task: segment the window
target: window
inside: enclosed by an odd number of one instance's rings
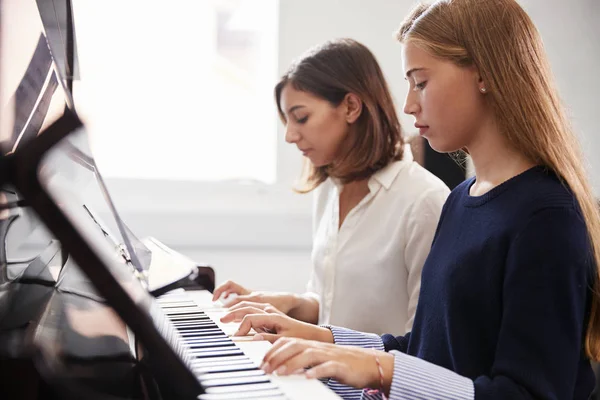
[[[277,0],[218,0],[154,2],[139,0],[91,2],[87,0],[73,0],[81,81],[74,83],[75,100],[82,118],[87,124],[94,153],[103,175],[112,178],[200,181],[257,181],[270,184],[275,182],[277,169],[277,118],[273,100],[272,89],[277,77]]]

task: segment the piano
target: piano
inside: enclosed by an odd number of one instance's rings
[[[29,262],[23,273],[3,285],[4,310],[0,324],[4,362],[10,358],[29,362],[26,368],[37,373],[38,397],[49,391],[61,398],[136,398],[267,399],[338,398],[318,380],[308,380],[301,376],[283,377],[267,376],[257,367],[270,344],[245,338],[233,339],[230,335],[237,330],[237,324],[222,325],[218,319],[227,311],[209,302],[214,282],[210,267],[200,266],[152,238],[139,241],[123,223],[115,209],[87,147],[85,132],[75,114],[68,111],[45,131],[12,154],[0,160],[0,169],[9,172],[9,179],[22,199],[56,237],[39,255]],[[106,211],[98,213],[90,207],[85,195],[91,194],[104,200]],[[102,221],[99,215],[112,216],[112,223]],[[2,379],[16,374],[6,371]]]
[[[113,203],[89,149],[85,130],[77,115],[72,94],[72,82],[76,54],[70,0],[37,0],[41,23],[51,35],[41,33],[31,61],[15,94],[14,127],[0,147],[0,334],[0,397],[10,399],[192,399],[336,399],[340,398],[318,380],[308,380],[303,375],[283,377],[265,374],[257,367],[271,345],[265,341],[253,341],[251,335],[241,338],[232,337],[238,324],[222,324],[218,319],[228,311],[211,301],[215,280],[214,270],[208,265],[195,263],[153,238],[138,239],[125,224]],[[44,245],[35,252],[36,235],[40,230]]]

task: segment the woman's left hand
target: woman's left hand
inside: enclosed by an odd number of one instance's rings
[[[374,388],[381,389],[381,379],[376,359],[378,356],[383,372],[384,392],[388,395],[393,372],[394,356],[380,351],[349,346],[344,346],[300,339],[286,338],[279,338],[266,354],[261,367],[265,372],[280,375],[287,375],[304,371],[305,368],[310,368],[305,373],[308,378],[333,378],[341,383],[358,388]]]

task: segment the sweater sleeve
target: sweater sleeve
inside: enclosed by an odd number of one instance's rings
[[[410,331],[403,336],[394,336],[391,334],[383,334],[382,339],[385,351],[388,352],[395,350],[403,353],[407,352],[408,345],[410,337]]]

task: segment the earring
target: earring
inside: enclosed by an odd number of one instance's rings
[[[484,87],[481,87],[480,90],[481,93],[486,93],[487,91],[488,90]]]

